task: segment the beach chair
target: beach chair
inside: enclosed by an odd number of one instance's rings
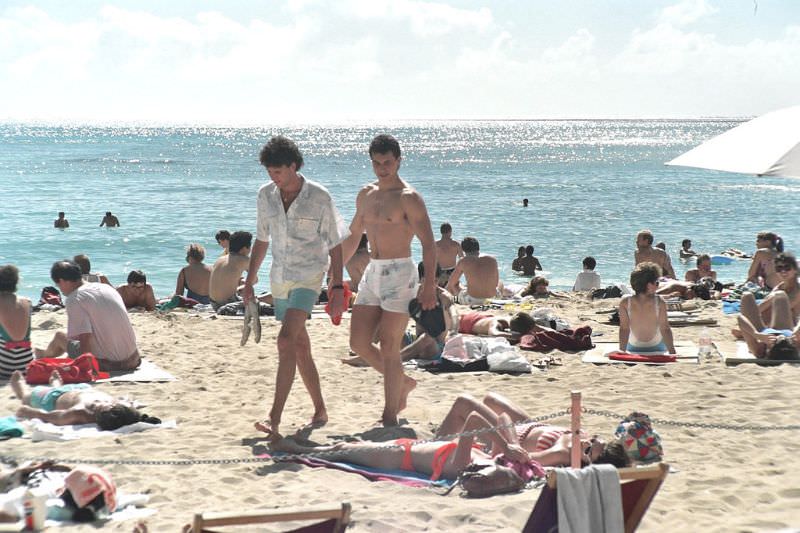
[[[194,515],[191,533],[213,533],[215,527],[261,524],[276,522],[290,522],[314,520],[318,522],[290,530],[291,532],[304,533],[339,533],[345,531],[350,520],[351,504],[344,501],[339,507],[318,507],[263,511],[216,513],[198,513]]]
[[[663,482],[669,470],[669,466],[663,462],[654,465],[619,469],[622,502],[625,533],[631,533],[635,531],[653,499]],[[522,533],[538,533],[542,532],[557,533],[558,529],[558,523],[556,473],[552,471],[548,473],[546,486],[544,487],[524,528]]]

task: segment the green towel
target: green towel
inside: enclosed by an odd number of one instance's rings
[[[0,440],[5,440],[16,437],[21,437],[23,433],[23,428],[17,421],[15,416],[9,416],[0,418]]]

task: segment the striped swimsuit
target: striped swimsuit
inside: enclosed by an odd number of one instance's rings
[[[4,381],[9,379],[14,371],[18,370],[24,372],[27,365],[33,358],[32,346],[30,340],[30,323],[24,339],[19,341],[14,341],[2,326],[0,326],[0,381]]]

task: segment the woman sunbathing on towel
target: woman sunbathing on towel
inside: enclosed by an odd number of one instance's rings
[[[87,424],[96,423],[101,430],[112,430],[141,421],[156,424],[160,423],[160,419],[140,413],[129,404],[100,391],[94,389],[86,383],[64,385],[58,372],[54,371],[50,379],[50,386],[37,386],[31,389],[25,384],[22,374],[18,371],[11,376],[10,383],[13,391],[23,404],[16,412],[17,418],[37,418],[55,425]]]
[[[519,312],[512,316],[499,316],[489,313],[470,310],[459,315],[458,320],[458,333],[472,335],[499,336],[511,338],[526,334],[538,327],[532,317],[528,314],[524,312]]]
[[[630,277],[630,284],[636,294],[630,296],[625,296],[621,299],[618,311],[620,319],[619,338],[619,350],[640,354],[652,354],[675,353],[672,332],[668,322],[666,302],[656,294],[658,280],[661,275],[661,268],[654,263],[644,262],[636,266]]]

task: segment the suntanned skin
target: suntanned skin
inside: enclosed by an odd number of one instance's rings
[[[436,272],[436,247],[426,207],[420,194],[398,175],[401,159],[388,152],[371,154],[373,171],[378,179],[362,188],[356,199],[356,211],[350,226],[351,235],[342,244],[343,256],[345,263],[353,254],[362,233],[366,231],[370,245],[372,259],[398,259],[411,257],[411,241],[415,235],[421,243],[425,272]],[[408,314],[386,311],[377,306],[355,305],[352,310],[350,348],[384,376],[385,405],[381,419],[386,426],[398,425],[398,413],[406,407],[407,397],[417,382],[404,374],[400,355],[402,335],[408,323]],[[417,297],[423,309],[432,309],[436,304],[436,281],[434,276],[427,276],[421,283]],[[372,342],[375,331],[379,332],[380,348],[376,349]]]
[[[766,357],[768,351],[776,342],[778,335],[774,333],[761,333],[768,326],[777,330],[792,330],[795,344],[800,343],[800,325],[795,323],[795,316],[790,306],[789,298],[786,293],[778,289],[769,294],[771,300],[769,321],[765,323],[762,317],[761,305],[756,304],[755,298],[752,293],[747,292],[743,294],[741,301],[740,314],[737,319],[740,332],[751,353],[760,358]],[[797,272],[793,270],[795,277]]]
[[[27,387],[21,373],[17,371],[12,374],[9,384],[17,397],[24,404],[18,408],[16,414],[17,418],[37,418],[49,423],[60,425],[82,424],[95,423],[97,413],[113,406],[116,400],[107,394],[92,388],[84,390],[69,391],[59,396],[55,403],[55,409],[50,412],[30,407],[31,389]],[[59,374],[54,371],[50,379],[50,386],[57,387],[62,384]]]
[[[14,292],[0,292],[0,323],[12,339],[18,341],[25,338],[30,322],[30,317],[31,303],[29,299],[17,296]]]
[[[663,299],[655,294],[657,283],[652,282],[647,285],[647,291],[643,294],[622,297],[618,310],[620,319],[619,340],[619,348],[624,351],[627,347],[630,331],[634,332],[636,338],[644,340],[652,339],[659,328],[668,353],[672,354],[676,353],[671,329],[668,322],[667,307]],[[659,307],[658,319],[656,315],[656,303]],[[627,300],[630,300],[630,315],[628,311]]]
[[[517,263],[517,267],[513,270],[521,271],[523,275],[528,276],[533,276],[536,274],[536,270],[543,270],[541,265],[538,259],[532,255],[527,255],[527,254],[519,259]]]
[[[187,260],[189,264],[180,270],[176,283],[175,294],[180,295],[184,293],[186,285],[195,293],[199,295],[209,295],[209,290],[211,267],[193,257],[189,257]]]
[[[120,224],[118,218],[112,214],[110,215],[105,215],[99,227],[105,226],[110,227],[120,227]]]
[[[756,244],[757,250],[753,257],[748,273],[747,280],[759,284],[764,283],[767,287],[772,288],[776,287],[781,281],[774,268],[774,259],[778,252],[773,247],[771,239],[757,239]],[[760,278],[759,265],[763,262],[765,278]]]
[[[492,255],[468,254],[459,260],[453,272],[447,285],[447,290],[453,294],[458,295],[461,291],[460,278],[463,273],[466,280],[468,295],[477,298],[496,298],[499,281],[499,273],[497,261]]]
[[[209,295],[211,299],[217,302],[222,302],[227,300],[234,296],[239,288],[243,272],[248,269],[250,262],[250,248],[244,247],[238,251],[220,256],[213,265],[209,279]]]
[[[54,227],[57,228],[69,228],[70,226],[68,221],[65,217],[63,213],[59,213],[58,217],[54,222]]]
[[[156,301],[153,288],[149,283],[139,285],[135,284],[128,284],[117,287],[117,290],[122,298],[127,310],[136,307],[141,307],[148,311],[152,311],[155,309]]]
[[[444,270],[454,268],[458,259],[464,256],[460,243],[452,239],[452,232],[442,232],[442,238],[436,241],[437,259],[440,267]]]
[[[664,251],[658,248],[654,248],[651,243],[645,236],[639,235],[636,242],[637,248],[635,254],[635,262],[634,267],[644,262],[651,262],[660,266],[664,276],[675,279],[675,275],[669,255]]]
[[[254,423],[255,428],[267,434],[272,442],[283,438],[279,431],[282,413],[298,371],[312,401],[314,410],[309,427],[321,427],[327,423],[328,415],[321,389],[320,379],[317,368],[312,357],[310,340],[306,326],[307,314],[300,309],[289,308],[286,312],[277,337],[277,346],[279,358],[273,402],[267,419]],[[302,189],[303,179],[297,172],[296,162],[289,165],[274,167],[267,167],[267,172],[280,191],[284,210],[288,210]],[[245,303],[255,297],[253,287],[257,280],[257,273],[267,253],[268,242],[256,239],[247,268],[248,274],[242,293]],[[329,286],[341,286],[343,269],[342,244],[329,249],[330,267]],[[340,288],[329,290],[330,308],[331,316],[341,315],[345,310],[344,291]]]
[[[694,282],[698,282],[701,278],[710,277],[716,281],[717,279],[717,273],[712,269],[710,260],[705,260],[698,263],[697,268],[688,270],[685,275],[685,281]]]

